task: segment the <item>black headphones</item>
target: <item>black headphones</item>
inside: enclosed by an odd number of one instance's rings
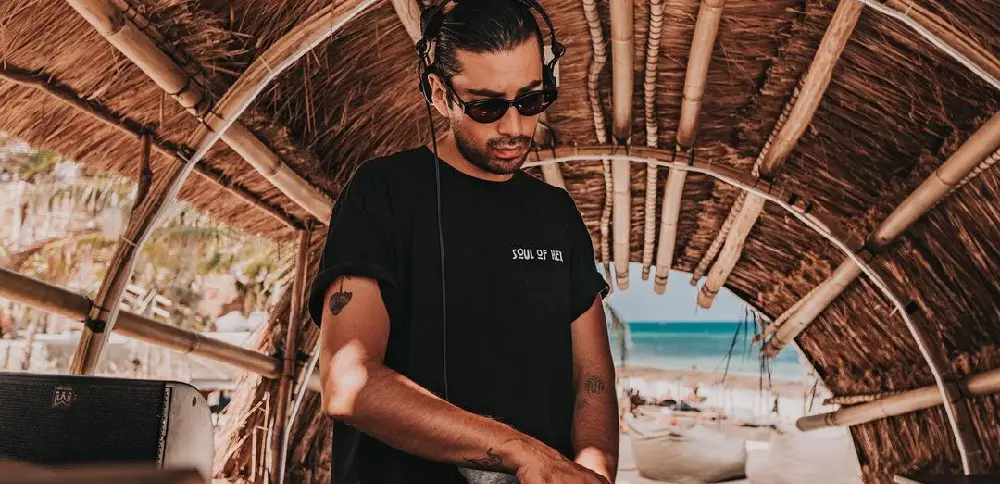
[[[419,87],[427,103],[432,104],[431,96],[430,75],[437,72],[430,58],[430,40],[438,37],[446,16],[444,8],[452,4],[457,4],[460,0],[444,0],[438,5],[424,11],[421,15],[422,35],[416,44],[417,53],[423,64],[424,68],[420,76]],[[534,0],[512,0],[539,13],[548,28],[551,48],[553,56],[552,60],[543,66],[543,85],[546,90],[557,93],[555,74],[555,65],[566,52],[566,47],[557,40],[554,28],[545,10]],[[494,1],[492,0],[477,0],[481,1]]]

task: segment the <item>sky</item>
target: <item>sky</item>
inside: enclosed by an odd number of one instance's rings
[[[616,286],[608,301],[627,321],[721,322],[744,321],[746,304],[723,287],[710,309],[700,308],[696,302],[697,291],[704,280],[696,287],[690,285],[691,274],[671,270],[666,293],[662,295],[656,294],[653,289],[655,267],[651,271],[649,279],[644,281],[641,276],[641,264],[633,263],[630,267],[629,288],[625,291],[619,291]],[[603,266],[598,264],[599,271],[603,274]]]

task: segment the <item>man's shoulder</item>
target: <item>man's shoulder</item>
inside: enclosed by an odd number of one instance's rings
[[[566,189],[552,185],[523,171],[521,175],[524,184],[528,189],[532,197],[534,197],[539,201],[550,205],[569,209],[576,210],[575,202]]]
[[[361,163],[356,170],[353,176],[374,178],[386,181],[399,178],[408,178],[421,171],[423,163],[427,158],[424,147],[418,146],[397,151],[390,154],[375,157]]]

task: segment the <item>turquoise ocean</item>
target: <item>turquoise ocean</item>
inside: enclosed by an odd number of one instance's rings
[[[631,343],[627,351],[627,364],[673,370],[689,370],[693,368],[703,371],[727,371],[731,374],[751,375],[755,376],[769,374],[773,379],[794,380],[807,380],[806,371],[797,350],[788,347],[774,359],[763,362],[760,353],[760,345],[751,343],[756,330],[754,324],[741,322],[628,322]],[[616,364],[621,363],[620,346],[615,335],[610,336]]]

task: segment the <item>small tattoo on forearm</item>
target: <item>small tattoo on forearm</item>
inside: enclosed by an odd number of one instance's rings
[[[584,385],[584,389],[586,393],[593,394],[600,394],[604,393],[606,386],[605,382],[601,377],[597,376],[591,376],[585,380]]]
[[[341,284],[340,289],[331,296],[329,303],[329,311],[334,315],[339,315],[351,300],[353,293],[344,291],[343,286],[343,279],[341,279]]]
[[[475,459],[465,458],[469,463],[485,470],[498,470],[502,468],[502,457],[494,452],[492,448],[491,448],[486,451],[486,456],[479,459]]]

